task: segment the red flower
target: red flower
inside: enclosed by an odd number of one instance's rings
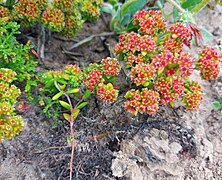
[[[195,111],[197,110],[199,106],[202,101],[203,97],[202,89],[200,85],[196,82],[194,81],[190,81],[192,82],[188,82],[184,85],[187,87],[187,90],[185,94],[182,99],[182,101],[185,105],[186,109],[191,111]]]
[[[89,73],[84,81],[84,84],[86,88],[87,89],[91,91],[94,91],[96,86],[101,82],[102,76],[102,71],[97,69],[92,69],[94,70],[90,71],[90,73]]]
[[[108,58],[102,60],[102,63],[104,67],[105,72],[104,73],[104,74],[112,76],[115,76],[119,74],[120,70],[120,65],[118,61],[116,60],[118,59],[108,57]]]
[[[117,98],[118,94],[118,90],[115,89],[111,83],[105,84],[101,83],[98,85],[97,94],[97,95],[99,99],[108,103],[110,103],[114,102]]]
[[[197,64],[196,63],[197,69],[201,70],[200,71],[201,77],[206,80],[214,80],[218,77],[220,70],[220,55],[214,48],[208,47],[200,51],[199,56],[199,58]]]

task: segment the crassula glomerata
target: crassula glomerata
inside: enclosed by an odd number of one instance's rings
[[[158,109],[159,105],[164,105],[169,104],[174,105],[175,101],[180,100],[184,105],[187,110],[193,111],[197,110],[203,98],[203,93],[201,87],[197,82],[189,80],[189,76],[193,73],[195,69],[200,71],[200,76],[206,80],[213,80],[217,78],[219,73],[220,54],[213,48],[207,47],[199,51],[199,58],[195,59],[190,53],[184,51],[184,45],[190,47],[191,39],[194,38],[191,29],[184,24],[180,22],[167,27],[161,11],[149,10],[151,11],[141,10],[136,13],[133,23],[138,30],[135,32],[124,33],[119,36],[119,42],[115,47],[116,54],[123,58],[126,62],[126,66],[130,71],[130,77],[137,87],[137,89],[131,89],[126,93],[125,97],[128,101],[125,102],[125,109],[135,115],[141,113],[154,114]]]

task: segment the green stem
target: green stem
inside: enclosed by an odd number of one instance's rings
[[[182,13],[186,11],[177,3],[173,0],[167,0],[168,2],[178,9],[179,12]]]
[[[60,89],[56,80],[54,82],[55,87],[61,92],[63,92],[63,93],[66,97],[70,105],[71,109],[73,109],[73,107],[70,99],[68,95]]]
[[[194,13],[199,11],[206,6],[209,1],[210,0],[202,0],[199,4],[192,9],[191,12]]]
[[[72,168],[74,156],[74,135],[73,124],[73,120],[71,120],[70,123],[70,130],[71,142],[71,146],[72,150],[71,151],[70,166],[70,180],[72,180],[72,173],[73,175],[72,171],[73,172]]]

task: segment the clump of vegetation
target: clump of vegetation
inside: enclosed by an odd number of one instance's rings
[[[63,71],[49,71],[43,74],[41,81],[43,85],[40,90],[41,90],[43,96],[40,98],[42,102],[42,97],[52,97],[52,102],[47,98],[43,101],[42,105],[45,104],[45,113],[49,110],[50,106],[54,104],[59,104],[64,107],[64,104],[68,103],[69,105],[65,105],[65,108],[69,107],[70,108],[73,101],[77,103],[85,100],[89,98],[91,94],[95,94],[99,99],[105,102],[110,103],[114,102],[117,98],[118,94],[118,90],[115,86],[116,82],[116,77],[120,71],[120,67],[119,63],[117,59],[108,57],[108,58],[102,60],[100,64],[90,64],[89,66],[82,70],[76,65],[71,64],[66,66]],[[66,97],[70,96],[70,101],[61,104],[61,101],[54,101],[59,99],[63,95],[67,96]],[[51,104],[46,103],[51,102]]]
[[[152,115],[156,113],[160,106],[169,104],[173,107],[176,101],[180,101],[184,105],[187,110],[196,111],[201,103],[203,98],[203,94],[201,86],[196,82],[189,78],[195,70],[198,70],[203,80],[213,80],[217,78],[220,71],[219,66],[221,56],[214,48],[206,47],[199,52],[199,57],[195,58],[189,53],[184,51],[184,46],[190,47],[193,39],[197,45],[201,43],[203,35],[201,30],[195,25],[190,12],[181,8],[179,4],[183,7],[194,12],[202,8],[206,4],[201,4],[196,2],[192,4],[191,1],[178,1],[179,3],[169,0],[175,7],[172,13],[174,19],[179,21],[167,27],[163,12],[163,7],[164,1],[155,1],[162,11],[154,10],[137,10],[142,8],[148,2],[145,0],[129,0],[124,3],[114,0],[110,0],[110,5],[104,6],[103,10],[111,14],[112,18],[110,23],[110,27],[113,32],[119,35],[119,41],[114,48],[115,54],[119,59],[109,57],[105,58],[99,63],[94,63],[83,69],[74,64],[66,65],[63,69],[55,71],[51,70],[44,73],[39,76],[38,83],[35,79],[35,68],[37,64],[30,52],[32,48],[29,41],[24,45],[18,43],[15,36],[20,33],[18,23],[27,26],[32,26],[36,24],[40,24],[53,31],[60,33],[64,36],[70,38],[74,36],[78,30],[86,20],[93,21],[99,17],[102,0],[85,0],[81,1],[77,0],[69,1],[54,0],[50,2],[46,0],[22,0],[18,1],[6,1],[6,7],[0,7],[0,41],[2,42],[0,46],[0,142],[4,138],[12,138],[20,132],[23,126],[22,118],[14,113],[14,105],[21,92],[12,82],[16,83],[21,82],[25,83],[25,92],[31,94],[31,86],[39,86],[40,91],[39,98],[40,105],[45,109],[42,110],[50,116],[54,115],[58,117],[58,112],[62,109],[63,118],[67,120],[70,125],[70,140],[72,149],[71,153],[70,168],[70,179],[72,179],[72,170],[74,147],[74,123],[78,117],[82,109],[90,103],[89,98],[93,95],[105,103],[114,103],[118,98],[118,93],[122,87],[115,84],[121,69],[119,61],[124,61],[122,69],[127,77],[131,82],[127,81],[130,87],[124,96],[126,100],[123,107],[129,112],[136,116],[140,113]],[[222,108],[221,97],[219,101],[213,103],[214,107],[221,110]]]
[[[34,57],[30,54],[32,47],[29,42],[25,45],[21,44],[17,41],[15,36],[19,34],[20,34],[19,29],[20,26],[15,22],[8,21],[8,18],[1,18],[0,21],[0,41],[2,42],[0,46],[0,68],[7,68],[12,70],[16,72],[16,80],[20,82],[24,82],[25,84],[25,91],[29,94],[31,90],[31,86],[36,85],[37,85],[34,79],[35,69],[37,62]]]
[[[220,55],[214,48],[207,47],[200,51],[198,59],[195,59],[189,52],[184,52],[183,48],[184,44],[190,47],[191,39],[196,37],[190,28],[184,24],[179,22],[167,27],[161,11],[149,10],[151,11],[141,10],[136,13],[133,23],[136,28],[136,32],[124,33],[119,36],[119,42],[115,47],[115,52],[119,55],[120,59],[125,61],[125,68],[130,71],[129,76],[137,88],[131,89],[126,93],[125,97],[128,101],[125,104],[125,109],[134,114],[143,113],[153,114],[158,110],[158,106],[169,104],[173,106],[175,101],[180,100],[185,106],[187,110],[196,111],[202,101],[203,92],[197,82],[189,80],[189,77],[195,69],[200,71],[201,77],[206,80],[212,80],[218,78],[219,71]],[[194,29],[199,33],[198,29]]]
[[[102,6],[103,0],[92,0],[94,1],[85,0],[81,1],[77,0],[67,1],[54,0],[51,2],[47,0],[22,0],[17,2],[13,1],[6,1],[5,7],[0,8],[0,17],[8,17],[10,20],[19,22],[25,26],[31,26],[37,24],[41,24],[53,31],[61,33],[64,36],[68,38],[74,37],[77,31],[82,28],[82,25],[86,20],[91,21],[97,20],[100,15],[100,7]],[[10,7],[10,10],[7,8],[6,7]]]
[[[12,138],[20,132],[23,126],[22,116],[17,116],[14,110],[14,105],[17,101],[17,99],[21,92],[12,82],[16,83],[17,82],[22,82],[25,86],[24,91],[30,95],[32,86],[37,84],[34,78],[35,70],[37,63],[33,56],[29,53],[32,47],[29,43],[25,45],[19,43],[16,39],[15,35],[19,34],[19,25],[15,22],[9,21],[8,17],[0,18],[0,39],[1,43],[0,48],[0,141],[4,138]]]
[[[14,111],[14,105],[17,101],[17,99],[21,92],[20,91],[16,86],[12,84],[13,80],[17,79],[16,78],[16,73],[10,69],[2,68],[0,68],[0,143],[4,137],[10,139],[19,134],[19,133],[23,127],[23,122],[22,117],[17,115]]]

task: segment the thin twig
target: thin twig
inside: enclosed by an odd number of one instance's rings
[[[66,50],[62,47],[61,46],[62,52],[62,53],[73,56],[78,56],[82,57],[83,55],[79,53],[75,52],[71,52]]]
[[[68,51],[69,51],[80,46],[93,40],[93,38],[101,36],[109,36],[114,35],[114,32],[103,32],[103,33],[92,35],[80,41],[69,48]]]
[[[39,154],[45,151],[53,149],[59,149],[66,148],[69,146],[56,146],[52,147],[49,147],[45,149],[40,151],[33,152],[30,154]]]
[[[73,128],[74,120],[72,116],[71,117],[69,123],[70,121],[70,130],[71,142],[71,146],[72,150],[71,151],[70,166],[70,180],[72,180],[73,169],[72,168],[73,161],[74,155],[74,132]],[[63,93],[66,97],[69,103],[70,107],[70,113],[72,113],[73,107],[69,96],[64,92]],[[61,90],[58,85],[56,81],[54,81],[54,84],[59,91],[61,92]],[[76,109],[76,106],[75,107]]]
[[[44,26],[40,25],[39,30],[38,40],[37,47],[38,45],[37,49],[37,53],[39,54],[39,57],[40,61],[44,62],[44,56],[45,42],[45,30]]]
[[[70,180],[72,180],[72,176],[73,170],[72,168],[74,156],[74,144],[75,146],[74,141],[74,135],[73,124],[73,120],[70,120],[70,128],[71,142],[71,146],[72,150],[71,151],[70,166]]]

